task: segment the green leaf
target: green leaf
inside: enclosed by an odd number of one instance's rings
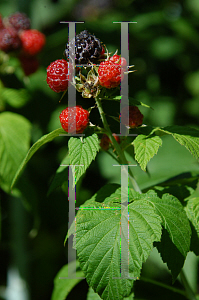
[[[135,158],[138,162],[139,163],[142,170],[146,171],[146,168],[147,164],[154,155],[157,154],[159,148],[162,144],[162,141],[160,137],[158,136],[146,136],[141,134],[137,136],[133,142],[134,147],[135,151]]]
[[[94,291],[90,286],[88,292],[87,296],[87,300],[101,300],[101,299],[98,294],[94,292]]]
[[[199,130],[194,129],[194,128],[179,126],[171,126],[161,129],[165,132],[171,134],[175,139],[178,142],[182,145],[186,147],[193,156],[197,159],[199,159]]]
[[[196,255],[199,255],[199,197],[195,197],[197,198],[193,198],[189,199],[187,205],[185,209],[188,217],[190,221],[193,228],[192,229],[192,239],[191,243],[192,243],[191,247],[193,251],[194,251]]]
[[[190,249],[191,231],[190,224],[183,207],[179,200],[173,196],[168,194],[163,195],[162,199],[159,198],[154,191],[148,191],[148,199],[155,207],[157,212],[162,219],[162,224],[166,231],[163,230],[162,238],[160,243],[157,243],[157,247],[162,257],[163,261],[167,263],[168,268],[171,270],[173,281],[175,281],[184,263],[187,254]]]
[[[162,199],[158,198],[154,192],[151,191],[147,194],[151,196],[147,199],[152,202],[159,216],[162,218],[163,226],[168,232],[171,240],[184,257],[186,257],[187,253],[190,249],[190,245],[191,231],[189,221],[182,205],[178,199],[172,195],[166,194],[163,195]]]
[[[28,152],[26,156],[19,167],[16,174],[15,175],[11,185],[11,188],[13,188],[17,180],[22,173],[26,165],[31,158],[34,154],[37,151],[45,144],[51,141],[56,137],[57,137],[61,134],[65,133],[65,131],[61,128],[55,130],[50,133],[43,136],[35,143],[33,145]]]
[[[161,242],[155,242],[155,244],[154,244],[157,248],[162,258],[163,262],[167,264],[168,267],[172,274],[172,279],[173,283],[177,278],[184,264],[185,260],[185,258],[180,252],[171,240],[171,239],[166,229],[163,229],[161,240]]]
[[[158,216],[153,207],[148,201],[146,195],[137,193],[130,193],[129,197],[129,201],[133,201],[128,206],[123,208],[123,213],[129,213],[129,277],[125,278],[120,277],[120,248],[121,194],[121,188],[117,189],[114,194],[110,195],[108,198],[104,198],[104,202],[97,202],[93,199],[102,199],[103,191],[109,193],[106,186],[100,190],[100,197],[98,198],[98,193],[83,205],[78,212],[76,219],[76,244],[77,254],[79,258],[81,268],[84,272],[89,285],[93,288],[95,292],[99,294],[102,299],[110,300],[121,299],[130,295],[134,280],[140,275],[142,264],[148,257],[153,247],[153,242],[161,239],[161,218]],[[128,218],[126,218],[124,223],[122,223],[121,234],[123,237],[125,228],[128,231]],[[137,195],[139,201],[134,201],[134,196],[131,195]],[[126,241],[126,247],[128,247],[128,241]]]
[[[78,270],[77,269],[76,274],[77,278],[71,279],[64,279],[59,277],[68,277],[68,265],[63,266],[56,276],[54,282],[54,287],[52,295],[51,300],[65,300],[68,295],[71,291],[82,279],[77,277],[83,277],[84,275],[82,271]],[[79,264],[79,263],[75,261],[70,263],[70,267],[78,268]],[[74,272],[74,276],[75,278],[75,274]]]
[[[129,97],[129,105],[140,105],[144,107],[151,108],[151,109],[153,108],[148,105],[135,99],[131,97]],[[102,99],[108,100],[121,101],[121,96],[118,96],[118,95],[114,97],[111,97],[111,94],[110,97],[103,97]]]
[[[30,134],[31,124],[27,119],[22,116],[15,113],[9,112],[4,112],[0,114],[0,175],[0,186],[7,192],[9,192],[11,183],[15,174],[21,163],[28,150],[30,141]]]
[[[87,300],[99,300],[101,299],[98,294],[94,292],[94,291],[90,286],[88,292],[87,296]],[[134,298],[134,294],[133,292],[130,296],[123,298],[123,300],[133,300]]]
[[[91,163],[95,158],[99,149],[99,143],[97,133],[82,139],[78,138],[71,137],[68,144],[69,149],[70,163],[71,166],[73,171],[73,174],[75,174],[74,178],[73,185],[75,185],[75,179],[77,183],[81,176],[85,173],[86,169],[90,166]]]
[[[30,96],[26,89],[17,89],[7,88],[3,88],[1,92],[1,96],[3,100],[9,104],[9,105],[14,107],[17,108],[24,106],[28,101],[30,97]]]

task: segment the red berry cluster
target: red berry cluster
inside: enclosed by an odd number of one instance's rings
[[[78,62],[86,57],[89,63],[90,62],[89,58],[95,59],[93,53],[97,52],[97,58],[101,61],[98,68],[92,68],[87,74],[87,79],[81,72],[81,68],[75,68],[77,77],[78,83],[76,87],[79,92],[82,92],[82,97],[87,98],[95,97],[99,94],[102,87],[109,89],[117,87],[124,78],[124,74],[127,69],[127,63],[126,59],[115,53],[112,57],[109,57],[109,53],[105,54],[105,49],[99,43],[99,39],[85,31],[83,31],[72,40],[71,43],[75,48],[76,54],[78,54]],[[47,83],[52,90],[57,93],[67,91],[69,83],[69,74],[72,70],[72,64],[65,59],[58,59],[50,64],[47,68],[47,77],[46,79]],[[66,108],[60,115],[60,119],[61,125],[66,132],[71,132],[82,133],[89,123],[89,113],[80,106]],[[143,116],[137,107],[131,105],[129,108],[129,115],[128,117],[129,121],[124,124],[130,128],[134,128],[142,124]],[[100,144],[102,149],[106,150],[110,147],[111,142],[107,135],[103,135]],[[124,110],[123,114],[122,123],[127,117],[128,110]],[[120,140],[118,136],[114,135],[115,139],[119,144]],[[65,49],[65,53],[69,51]],[[76,64],[76,59],[73,63]],[[86,45],[89,46],[87,50]],[[71,45],[69,44],[68,49]]]
[[[12,14],[6,18],[2,18],[0,15],[0,50],[1,50],[7,53],[14,51],[20,50],[19,54],[19,58],[20,62],[25,74],[28,75],[35,72],[39,66],[39,63],[37,59],[36,55],[41,51],[45,44],[45,35],[39,31],[35,29],[31,29],[30,19],[23,13],[19,12],[15,12],[17,13]]]

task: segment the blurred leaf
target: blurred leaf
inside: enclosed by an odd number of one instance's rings
[[[77,278],[79,277],[83,277],[84,275],[82,271],[81,270],[74,272],[74,278],[67,278],[68,276],[68,269],[69,265],[64,265],[66,266],[63,266],[56,276],[54,282],[54,287],[53,292],[51,298],[51,300],[65,300],[71,291],[83,278]],[[79,263],[78,261],[74,261],[70,263],[70,268],[74,269],[75,271],[77,267],[78,269]]]
[[[62,134],[63,134],[67,133],[61,128],[59,128],[50,133],[45,135],[42,137],[34,144],[33,145],[28,152],[26,156],[22,162],[15,175],[11,185],[11,189],[13,188],[17,180],[23,171],[26,166],[26,165],[33,155],[34,153],[40,149],[40,147],[47,143],[52,141],[55,137],[57,137]]]
[[[195,46],[199,47],[198,35],[198,31],[197,30],[189,21],[184,18],[180,18],[174,22],[170,23],[171,24],[171,28],[174,30],[176,35],[181,37],[184,40],[186,40],[193,43]]]
[[[11,106],[17,108],[24,106],[28,101],[30,97],[30,96],[26,89],[18,89],[20,90],[9,88],[4,88],[0,90],[2,91],[1,92],[0,97]]]
[[[163,36],[162,36],[155,39],[152,42],[150,46],[151,51],[152,55],[153,55],[160,59],[169,59],[178,54],[182,52],[184,49],[182,41],[179,40],[175,38],[168,36],[169,37]]]
[[[4,112],[0,114],[0,184],[2,188],[7,192],[9,192],[10,186],[14,176],[22,161],[28,150],[30,141],[30,134],[31,124],[27,119],[20,115],[10,112]]]
[[[193,72],[187,75],[185,82],[188,89],[190,93],[194,96],[198,96],[199,94],[199,71],[195,71],[197,72]]]

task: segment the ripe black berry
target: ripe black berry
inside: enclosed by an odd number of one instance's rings
[[[68,59],[69,51],[69,50],[72,51],[72,55],[76,56],[75,57],[75,64],[87,64],[90,62],[96,62],[99,58],[102,52],[103,47],[102,46],[100,40],[93,35],[92,35],[86,30],[84,30],[69,42],[70,43],[66,45],[65,54],[65,55]],[[74,47],[75,49],[75,54],[73,51]]]
[[[19,12],[17,12],[13,14],[8,17],[8,20],[11,26],[15,28],[17,31],[20,30],[25,30],[30,29],[30,20],[27,16],[26,14]]]

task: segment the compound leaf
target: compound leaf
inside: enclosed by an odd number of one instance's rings
[[[158,216],[153,207],[147,200],[146,194],[133,193],[129,193],[129,201],[133,201],[127,207],[121,206],[121,187],[111,195],[105,198],[103,202],[95,202],[99,195],[96,195],[89,200],[80,208],[76,217],[76,236],[75,240],[76,244],[77,254],[79,258],[81,268],[84,272],[89,285],[92,287],[95,292],[99,294],[102,299],[110,300],[121,299],[130,295],[134,280],[138,278],[141,272],[142,264],[148,257],[153,247],[153,242],[161,239],[161,218]],[[129,260],[128,269],[129,277],[121,277],[120,268],[120,226],[121,228],[121,239],[124,243],[121,250],[129,246]],[[128,239],[125,239],[125,231],[128,232],[128,211],[129,213],[129,245],[128,244]],[[107,193],[107,188],[106,186],[100,190],[100,200],[102,200],[103,190]],[[134,201],[134,196],[137,197],[138,201]]]

